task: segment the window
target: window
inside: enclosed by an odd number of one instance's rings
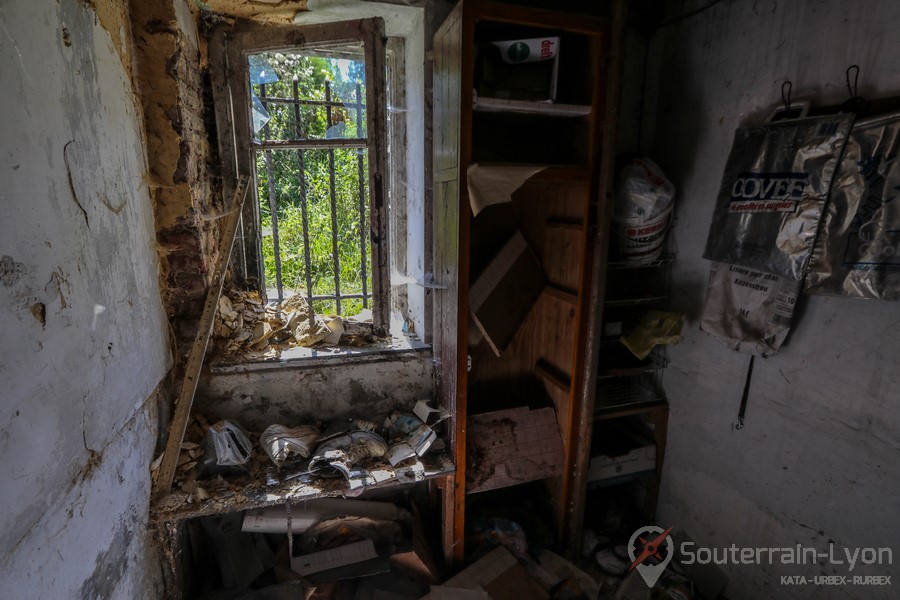
[[[301,27],[269,26],[241,23],[214,31],[210,47],[214,73],[214,94],[227,100],[228,111],[216,111],[227,197],[231,184],[244,174],[255,177],[256,198],[245,203],[235,268],[239,278],[271,299],[282,299],[296,293],[308,298],[318,313],[351,316],[369,308],[377,331],[388,331],[390,304],[390,273],[385,156],[386,141],[385,62],[383,23],[379,18]],[[215,77],[217,68],[225,77]]]

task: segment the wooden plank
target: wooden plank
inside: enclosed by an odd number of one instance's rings
[[[573,442],[576,449],[566,471],[572,474],[572,488],[569,494],[568,512],[564,519],[563,541],[571,554],[577,556],[581,548],[585,507],[587,470],[589,464],[596,388],[596,373],[598,367],[606,268],[609,243],[609,224],[612,216],[616,130],[623,59],[625,22],[628,4],[628,0],[613,0],[611,8],[612,19],[606,67],[596,79],[594,92],[596,115],[603,115],[592,122],[592,148],[599,148],[600,156],[593,159],[599,164],[598,180],[592,182],[591,197],[600,199],[595,213],[587,212],[586,216],[595,234],[592,240],[591,267],[584,270],[587,280],[584,294],[586,319],[581,325],[581,333],[585,336],[582,345],[583,353],[577,373],[579,379],[574,390],[578,404],[573,416],[577,425]],[[594,57],[596,68],[604,63],[603,48],[598,42]]]
[[[175,405],[175,412],[169,425],[167,442],[162,460],[153,489],[155,497],[169,492],[172,484],[182,444],[208,343],[212,332],[219,297],[221,293],[245,199],[249,188],[246,176],[240,180],[234,192],[220,243],[219,254],[195,340],[190,349],[184,373],[181,390]]]
[[[577,307],[579,303],[579,298],[577,290],[573,290],[554,283],[550,283],[545,286],[543,291],[545,294]]]
[[[605,20],[582,14],[574,15],[568,12],[526,7],[509,3],[489,1],[480,1],[473,4],[478,13],[477,17],[486,20],[512,23],[517,25],[530,26],[548,29],[557,29],[568,32],[580,33],[594,36]]]
[[[387,185],[389,176],[386,170],[386,144],[387,140],[386,107],[385,58],[384,46],[385,40],[383,19],[375,18],[360,21],[361,38],[366,47],[366,91],[368,139],[370,228],[369,240],[372,248],[372,264],[371,268],[373,303],[373,319],[377,332],[382,335],[387,332],[390,322],[390,255],[389,250]]]
[[[458,143],[460,123],[460,84],[459,59],[462,30],[462,5],[457,5],[435,35],[433,90],[434,190],[432,254],[435,278],[442,287],[433,290],[433,345],[436,361],[436,387],[440,406],[454,416],[449,428],[449,443],[456,469],[455,476],[441,487],[442,546],[446,563],[450,565],[462,561],[464,526],[466,451],[465,440],[465,370],[459,371],[460,362],[465,360],[465,345],[459,346],[459,330],[465,327],[465,319],[459,320],[461,298],[460,279],[462,270],[460,242],[461,234],[459,163],[461,150]]]
[[[562,372],[548,361],[542,358],[538,362],[535,366],[535,373],[549,383],[558,389],[568,394],[571,389],[571,376]]]
[[[539,261],[530,249],[521,233],[516,232],[473,283],[469,291],[471,313],[474,321],[495,354],[499,356],[503,353],[524,321],[544,286],[544,275]]]

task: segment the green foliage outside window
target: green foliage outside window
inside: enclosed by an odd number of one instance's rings
[[[302,152],[303,170],[300,166],[300,153],[296,150],[270,150],[269,154],[274,185],[282,266],[282,281],[286,296],[296,292],[307,297],[305,254],[309,252],[312,295],[334,294],[335,290],[332,238],[334,228],[332,220],[328,150],[306,150]],[[330,82],[332,100],[344,102],[349,106],[332,107],[332,126],[329,132],[326,108],[321,106],[301,106],[299,123],[292,104],[266,103],[270,121],[255,135],[261,140],[323,139],[327,137],[357,138],[365,136],[365,109],[361,110],[362,123],[357,123],[356,98],[356,83],[360,82],[360,97],[365,100],[364,65],[362,57],[351,61],[299,54],[270,52],[262,55],[279,78],[277,82],[251,86],[252,92],[264,102],[265,98],[293,98],[293,86],[296,79],[299,99],[325,101],[326,81]],[[368,275],[366,286],[368,294],[372,293],[369,237],[368,158],[366,149],[348,148],[334,150],[334,178],[337,221],[337,242],[341,294],[362,293],[361,227],[364,233]],[[275,251],[269,197],[270,170],[266,163],[267,151],[257,150],[256,165],[266,286],[271,290],[276,287]],[[363,308],[362,299],[342,299],[340,313],[351,317]],[[334,300],[319,300],[312,303],[319,314],[335,314],[337,308]],[[305,193],[310,248],[304,246],[302,208]],[[360,215],[360,171],[358,161],[362,157],[362,178],[364,199],[364,215]]]

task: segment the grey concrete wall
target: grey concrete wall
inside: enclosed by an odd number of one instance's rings
[[[275,422],[290,426],[351,417],[372,420],[398,409],[411,410],[417,400],[433,398],[432,356],[430,351],[421,350],[394,354],[310,359],[290,365],[261,363],[224,367],[213,367],[200,381],[195,408],[210,420],[230,419],[251,430],[261,431]]]
[[[674,270],[674,308],[689,315],[683,343],[673,348],[665,382],[672,409],[658,523],[691,534],[699,543],[717,546],[813,546],[826,551],[832,540],[837,549],[892,545],[894,565],[855,568],[851,575],[882,574],[895,576],[891,588],[781,586],[779,575],[847,574],[847,565],[765,566],[721,566],[729,578],[728,597],[735,600],[766,598],[895,598],[900,585],[900,552],[895,521],[900,511],[900,373],[900,306],[894,303],[808,296],[787,346],[774,358],[756,360],[745,430],[734,429],[748,361],[697,329],[710,264],[701,258],[722,173],[737,125],[761,121],[779,100],[782,80],[793,80],[793,99],[809,98],[820,106],[845,101],[844,70],[853,63],[861,66],[860,93],[870,98],[900,95],[900,46],[896,41],[896,26],[900,21],[900,3],[888,0],[849,3],[838,0],[784,2],[727,0],[706,11],[663,28],[652,40],[651,55],[658,63],[647,70],[657,72],[655,112],[644,116],[655,123],[654,143],[645,149],[677,185],[677,261]],[[689,1],[678,8],[690,9],[703,3]]]
[[[0,138],[3,150],[0,162],[0,386],[0,596],[10,598],[159,598],[159,567],[147,542],[148,467],[156,438],[157,387],[170,365],[165,319],[160,300],[151,203],[144,179],[145,161],[139,116],[129,78],[131,60],[128,22],[121,3],[109,1],[17,0],[0,4]]]

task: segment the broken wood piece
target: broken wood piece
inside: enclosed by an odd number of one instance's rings
[[[540,263],[520,232],[516,231],[469,288],[469,305],[473,320],[496,356],[500,357],[528,315],[545,284],[545,275]]]
[[[246,177],[242,177],[238,182],[232,198],[220,245],[220,251],[203,311],[195,340],[189,352],[181,389],[169,427],[165,451],[158,477],[153,488],[154,496],[161,496],[170,490],[174,477],[181,446],[188,423],[201,369],[213,328],[215,316],[244,203],[249,186]]]

